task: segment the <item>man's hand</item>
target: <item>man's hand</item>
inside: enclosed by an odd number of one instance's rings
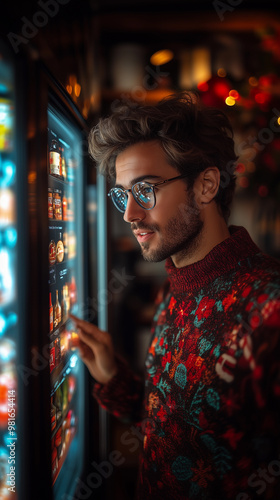
[[[89,370],[91,374],[99,383],[106,384],[117,372],[117,367],[111,335],[106,332],[101,330],[96,326],[86,321],[80,319],[70,313],[70,317],[77,327],[77,332],[79,336],[79,346],[78,346],[81,358]]]

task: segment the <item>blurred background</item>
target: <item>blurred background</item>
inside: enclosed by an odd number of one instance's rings
[[[236,149],[239,160],[237,171],[237,188],[229,223],[245,226],[262,250],[278,259],[280,255],[280,54],[280,13],[274,1],[226,0],[222,1],[108,0],[40,0],[36,2],[12,2],[3,6],[1,18],[1,36],[19,60],[27,55],[32,59],[42,61],[74,101],[89,128],[102,116],[110,114],[118,103],[130,101],[154,104],[167,95],[184,90],[196,90],[205,104],[218,107],[227,113],[234,128]],[[149,336],[149,330],[154,310],[153,301],[159,287],[165,279],[164,263],[152,264],[143,261],[136,240],[131,236],[129,226],[123,222],[121,215],[108,203],[106,231],[108,246],[108,280],[112,270],[125,268],[126,274],[134,277],[120,293],[113,294],[108,307],[108,329],[113,335],[117,350],[141,373]],[[138,449],[132,452],[120,439],[129,427],[111,418],[108,427],[108,449],[119,449],[126,460],[107,481],[107,498],[132,498],[136,479]],[[96,181],[95,165],[87,159],[87,186],[94,186]],[[89,291],[96,277],[89,274]],[[89,256],[92,249],[89,242]],[[89,207],[88,219],[91,224]]]

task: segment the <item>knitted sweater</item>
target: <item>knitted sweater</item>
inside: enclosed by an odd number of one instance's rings
[[[152,337],[146,360],[145,393],[143,399],[142,382],[121,361],[118,374],[106,385],[95,384],[94,395],[102,406],[119,417],[129,417],[140,422],[139,442],[143,443],[137,492],[138,500],[159,499],[224,500],[279,499],[280,460],[280,264],[262,253],[253,242],[244,228],[231,226],[231,236],[218,245],[202,260],[180,269],[175,268],[171,259],[167,259],[168,287],[161,295],[152,329]],[[123,443],[130,442],[124,436]]]

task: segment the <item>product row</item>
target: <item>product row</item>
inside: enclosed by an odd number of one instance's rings
[[[67,193],[63,192],[62,190],[57,188],[54,189],[50,187],[48,189],[48,218],[51,219],[69,221],[74,221],[74,204],[72,196],[68,196]]]
[[[49,244],[49,265],[52,266],[56,263],[61,263],[66,260],[75,258],[76,254],[76,236],[74,231],[60,233],[57,241],[52,239]]]
[[[73,410],[69,410],[67,414],[52,440],[51,447],[52,445],[52,471],[53,483],[54,483],[65,459],[72,440],[77,430],[77,418]]]
[[[60,424],[63,416],[66,412],[69,407],[75,391],[76,387],[76,379],[75,375],[71,374],[67,376],[59,386],[54,394],[51,398],[51,431],[53,432]]]
[[[55,339],[50,345],[50,356],[49,360],[50,366],[50,372],[52,373],[55,368],[57,368],[66,357],[67,353],[71,351],[76,350],[78,343],[78,336],[76,332],[65,329]]]
[[[55,291],[55,301],[53,306],[52,297],[52,292],[49,292],[49,332],[52,333],[60,324],[64,324],[68,318],[70,310],[77,301],[77,291],[75,278],[73,275],[71,281],[72,282],[64,284],[61,291],[61,301],[59,301],[59,291],[57,288]]]

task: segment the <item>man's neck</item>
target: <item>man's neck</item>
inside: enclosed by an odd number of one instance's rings
[[[201,232],[196,241],[193,247],[193,251],[187,254],[183,251],[179,252],[175,255],[171,256],[173,262],[175,267],[179,268],[187,266],[199,261],[203,259],[213,248],[226,239],[230,237],[230,233],[227,225],[223,217],[219,216],[211,218],[204,221],[204,225]]]

